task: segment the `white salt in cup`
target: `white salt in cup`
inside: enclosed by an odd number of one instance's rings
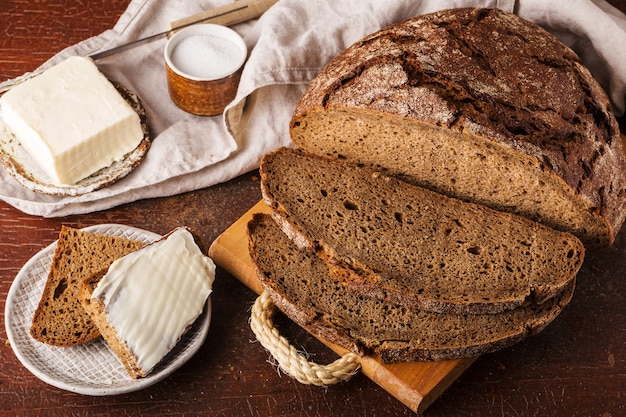
[[[165,47],[164,53],[169,95],[173,102],[180,108],[190,113],[201,115],[216,115],[222,113],[226,105],[232,101],[235,97],[243,65],[247,57],[247,48],[244,41],[238,33],[227,27],[214,24],[197,24],[180,30],[169,39]]]

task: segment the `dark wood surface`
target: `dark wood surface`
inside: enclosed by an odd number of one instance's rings
[[[256,342],[248,324],[249,311],[256,295],[231,276],[218,269],[213,296],[213,316],[208,339],[197,355],[170,377],[154,386],[135,393],[105,397],[89,397],[66,392],[41,382],[21,365],[8,344],[4,325],[0,328],[0,396],[0,416],[118,415],[305,416],[369,416],[410,415],[414,413],[359,373],[346,383],[324,388],[305,386],[276,371],[264,349]],[[573,301],[556,321],[539,335],[503,351],[481,357],[426,411],[425,416],[626,416],[626,237],[623,233],[609,250],[589,252],[578,278],[578,285]],[[96,213],[52,219],[29,216],[0,201],[0,318],[3,323],[6,296],[13,279],[27,260],[55,239],[63,223],[77,228],[102,223],[119,223],[143,228],[162,234],[179,225],[187,225],[194,229],[207,246],[260,198],[258,179],[253,171],[224,184],[174,197],[151,199]],[[0,2],[0,80],[12,78],[35,68],[61,49],[112,27],[127,5],[125,0],[45,1],[8,0]],[[293,343],[309,352],[317,362],[328,362],[336,357],[318,342],[279,315],[276,323]],[[612,1],[620,10],[626,10],[625,1]]]

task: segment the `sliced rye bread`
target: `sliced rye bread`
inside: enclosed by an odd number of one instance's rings
[[[617,124],[607,95],[572,50],[542,28],[513,14],[496,9],[459,8],[418,16],[365,37],[336,57],[312,80],[296,108],[290,126],[290,135],[297,147],[316,154],[333,156],[369,166],[441,193],[525,216],[576,235],[587,245],[596,247],[611,245],[626,216],[626,162]]]
[[[338,160],[313,156],[297,150],[282,148],[263,157],[260,170],[262,195],[283,230],[300,248],[315,251],[331,266],[331,271],[349,285],[357,294],[384,299],[410,308],[462,314],[495,313],[518,307],[529,301],[540,304],[556,296],[569,287],[582,263],[585,251],[581,242],[571,234],[554,230],[522,217],[454,199]]]
[[[83,280],[102,268],[107,268],[115,260],[144,246],[142,242],[108,235],[91,233],[64,226],[62,226],[46,283],[41,298],[33,316],[30,333],[35,340],[54,346],[72,346],[89,342],[99,337],[100,333],[89,316],[83,309],[78,297]]]
[[[410,309],[378,299],[355,294],[346,288],[344,284],[330,274],[327,264],[315,254],[300,250],[268,215],[256,214],[248,224],[249,244],[250,255],[256,272],[264,288],[281,311],[304,328],[328,341],[360,354],[375,352],[385,363],[414,361],[447,360],[473,356],[494,351],[511,345],[530,335],[537,333],[554,320],[571,299],[575,283],[570,281],[559,295],[540,305],[529,303],[515,309],[496,314],[461,315],[444,313],[434,313],[416,309]]]

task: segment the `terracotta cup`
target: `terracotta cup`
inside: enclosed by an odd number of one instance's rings
[[[164,52],[165,63],[169,95],[173,102],[181,109],[192,114],[209,116],[221,114],[228,103],[232,101],[235,97],[244,63],[247,57],[247,48],[245,43],[238,33],[227,27],[214,24],[198,24],[179,30],[167,42]]]

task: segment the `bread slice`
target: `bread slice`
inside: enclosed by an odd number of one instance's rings
[[[78,297],[82,281],[100,269],[106,268],[115,260],[144,246],[142,242],[101,234],[95,234],[71,228],[66,226],[62,226],[46,283],[41,298],[33,316],[30,334],[36,340],[53,346],[72,346],[89,342],[100,336],[100,332],[83,309]]]
[[[158,240],[116,261],[108,268],[100,270],[84,281],[80,293],[80,298],[83,308],[87,311],[111,349],[118,357],[132,378],[146,377],[154,368],[175,346],[203,311],[213,283],[216,265],[206,256],[196,237],[186,228],[182,227],[173,230]]]
[[[268,215],[256,214],[248,225],[250,255],[257,274],[263,286],[279,309],[294,321],[309,331],[329,341],[359,354],[375,353],[385,362],[398,362],[454,359],[473,356],[501,349],[521,340],[529,335],[537,333],[554,320],[571,299],[575,281],[570,282],[559,295],[541,305],[529,303],[515,309],[496,314],[461,315],[429,312],[417,309],[410,309],[374,298],[354,294],[329,273],[328,265],[314,254],[299,250]]]
[[[315,251],[331,265],[331,271],[345,281],[357,294],[385,299],[411,308],[464,314],[495,313],[518,307],[529,301],[542,303],[559,294],[570,285],[582,263],[585,251],[581,242],[571,234],[554,230],[522,217],[454,199],[338,160],[313,156],[291,148],[282,148],[264,156],[260,169],[262,195],[282,228],[301,248]]]
[[[576,235],[591,248],[611,245],[626,216],[626,162],[617,124],[608,97],[574,53],[545,30],[512,14],[496,9],[452,9],[417,17],[366,37],[349,48],[329,63],[310,84],[297,106],[290,124],[291,137],[296,146],[311,153],[336,157],[382,170],[389,174],[447,195],[521,215]]]

